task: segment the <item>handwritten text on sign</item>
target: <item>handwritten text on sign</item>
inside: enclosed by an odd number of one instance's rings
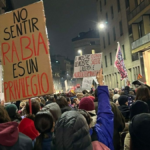
[[[40,2],[27,6],[5,14],[0,16],[1,23],[0,26],[0,40],[1,48],[2,60],[4,71],[4,85],[5,101],[15,101],[42,95],[47,94],[53,93],[52,73],[51,72],[49,53],[48,46],[48,40],[46,34],[46,29],[44,19],[44,13],[43,2]]]
[[[74,68],[74,78],[80,78],[89,77],[96,76],[97,72],[101,69],[102,55],[102,53],[98,53],[94,54],[89,54],[81,56],[77,56],[75,57]]]

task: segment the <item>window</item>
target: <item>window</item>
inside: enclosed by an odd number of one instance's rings
[[[102,5],[101,0],[100,1],[100,12],[102,12]]]
[[[118,12],[120,11],[120,0],[117,0]]]
[[[107,68],[107,56],[105,56],[105,65]]]
[[[123,52],[124,60],[126,60],[125,48],[123,44],[122,47]]]
[[[104,0],[104,5],[106,5],[106,0]]]
[[[113,20],[114,16],[113,6],[111,6],[111,13],[112,18]]]
[[[108,37],[108,45],[110,45],[110,36],[109,31],[107,35]]]
[[[112,53],[110,53],[110,65],[112,65]]]
[[[116,41],[116,36],[115,27],[113,27],[113,31],[114,41]]]
[[[119,22],[120,32],[120,36],[124,35],[123,34],[123,32],[122,21]]]
[[[144,28],[143,21],[142,21],[138,23],[139,36],[140,37],[144,36]]]
[[[106,13],[106,20],[108,23],[108,13]]]
[[[129,0],[126,0],[126,8],[129,8]]]
[[[106,46],[105,45],[105,37],[103,37],[103,38],[104,50]]]

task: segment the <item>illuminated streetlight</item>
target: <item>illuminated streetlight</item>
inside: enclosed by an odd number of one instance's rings
[[[78,50],[78,52],[82,57],[82,50]]]
[[[102,22],[98,24],[98,28],[101,29],[103,29],[107,26]]]

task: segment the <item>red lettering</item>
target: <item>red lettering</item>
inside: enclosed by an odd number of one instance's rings
[[[25,80],[27,92],[27,97],[29,97],[33,95],[29,95],[29,88],[30,84],[29,86],[28,81],[29,76],[25,77]]]
[[[12,41],[12,61],[13,63],[14,53],[16,53],[16,58],[17,56],[18,61],[20,61],[18,55],[16,47],[14,41]]]
[[[38,82],[40,94],[41,94],[41,85],[40,87],[41,83],[40,85],[40,78],[38,73],[37,77],[38,75]]]
[[[48,77],[46,73],[42,73],[41,78],[41,85],[43,93],[47,93],[49,90],[49,84]],[[43,82],[43,77],[45,75],[46,82],[47,86],[47,89],[48,90],[44,91]],[[46,85],[44,85],[45,86],[46,88]]]
[[[33,78],[37,76],[35,75],[34,74],[31,78],[31,86],[32,94],[35,96],[39,95],[38,94],[38,89],[37,84],[34,84],[34,85],[36,89],[36,93],[34,93],[33,86]]]
[[[34,34],[32,34],[33,46],[34,50],[34,54],[36,57],[36,52],[35,41]]]
[[[20,78],[22,79],[19,79],[19,84],[21,85],[22,89],[22,95],[25,99],[27,97],[26,94],[25,89],[24,78]]]
[[[12,88],[13,86],[13,82],[11,81],[8,82],[9,89],[9,93],[10,101],[13,99],[11,98],[16,99],[13,92]]]
[[[33,50],[30,48],[30,45],[31,45],[31,39],[28,37],[27,36],[24,36],[20,38],[21,54],[22,54],[22,60],[26,60],[32,57],[33,54]],[[28,57],[24,57],[25,54],[29,53],[29,52],[26,52],[27,50],[30,50],[31,51],[31,54]],[[25,54],[23,53],[23,43],[28,43],[27,46],[25,46]],[[24,39],[26,39],[25,41]],[[28,40],[28,42],[27,41]],[[23,40],[24,40],[24,41]]]
[[[6,55],[9,51],[10,50],[10,46],[9,43],[2,43],[1,47],[2,49],[3,64],[5,65],[5,58],[9,61],[7,62],[11,62]],[[8,47],[7,51],[4,52],[4,45],[8,45]]]
[[[6,92],[8,88],[8,86],[7,82],[4,82],[4,90],[5,100],[7,103],[7,96]]]
[[[48,54],[48,51],[47,46],[45,42],[41,32],[39,32],[38,41],[38,47],[37,52],[37,56],[39,56],[39,51],[41,43],[44,47],[46,54]],[[42,41],[41,42],[41,40],[42,40]],[[43,48],[42,47],[42,49],[43,49]]]
[[[20,99],[21,90],[20,85],[20,80],[19,83],[19,89],[18,86],[18,80],[15,80],[14,83],[14,89],[17,95],[16,97],[18,97]]]

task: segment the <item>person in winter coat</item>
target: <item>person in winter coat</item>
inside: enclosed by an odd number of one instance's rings
[[[12,119],[10,120],[18,123],[20,123],[20,122],[22,119],[20,115],[19,113],[18,115],[18,110],[16,105],[14,104],[10,104],[5,107],[5,108],[8,113],[9,117]]]
[[[128,119],[129,121],[130,110],[128,106],[128,97],[123,95],[121,95],[118,100],[120,106],[118,107],[124,117],[125,117],[127,123]]]
[[[149,113],[149,106],[147,105],[148,104],[142,101],[137,101],[135,102],[134,102],[130,109],[130,120],[132,120],[136,115],[144,113]],[[131,138],[129,133],[128,133],[125,138],[124,145],[124,150],[130,150],[130,142]]]
[[[114,103],[110,102],[112,110],[112,111],[114,114],[114,133],[113,137],[114,149],[116,150],[120,150],[121,148],[120,132],[122,132],[124,130],[125,126],[125,120],[122,114],[118,108]]]
[[[150,150],[150,114],[148,113],[144,113],[142,114],[136,115],[132,120],[129,126],[129,132],[131,137],[131,141],[130,150]]]
[[[24,134],[31,138],[33,141],[39,134],[39,133],[36,129],[34,125],[34,121],[35,115],[36,115],[39,110],[40,112],[40,104],[37,100],[33,99],[32,101],[31,99],[32,107],[32,115],[30,115],[29,107],[29,103],[27,103],[25,107],[26,113],[26,117],[20,122],[19,127],[19,131]]]
[[[111,108],[109,100],[109,95],[108,88],[107,86],[103,86],[103,78],[102,71],[101,69],[97,76],[97,79],[100,86],[99,85],[97,90],[98,96],[98,110],[96,118],[96,124],[93,126],[93,122],[92,125],[93,127],[90,129],[90,134],[93,142],[94,141],[96,140],[102,143],[112,150],[114,150],[113,141],[114,122],[114,115],[111,109]],[[79,108],[82,109],[87,110],[91,116],[91,113],[92,111],[92,115],[95,115],[94,114],[95,108],[92,100],[88,98],[83,98],[80,102]],[[89,126],[91,127],[91,123]],[[93,120],[93,116],[90,117],[92,117]]]
[[[18,127],[18,123],[14,122],[9,122],[11,121],[6,110],[5,110],[3,106],[0,105],[0,150],[8,150],[6,149],[13,150],[32,150],[33,146],[32,148],[32,140],[28,137],[25,135],[21,133],[19,133]]]
[[[36,139],[36,141],[34,147],[35,150],[51,150],[52,135],[54,131],[54,129],[55,123],[52,115],[48,109],[47,108],[43,108],[43,109],[39,111],[36,115],[34,122],[36,128],[39,132],[40,134]]]

